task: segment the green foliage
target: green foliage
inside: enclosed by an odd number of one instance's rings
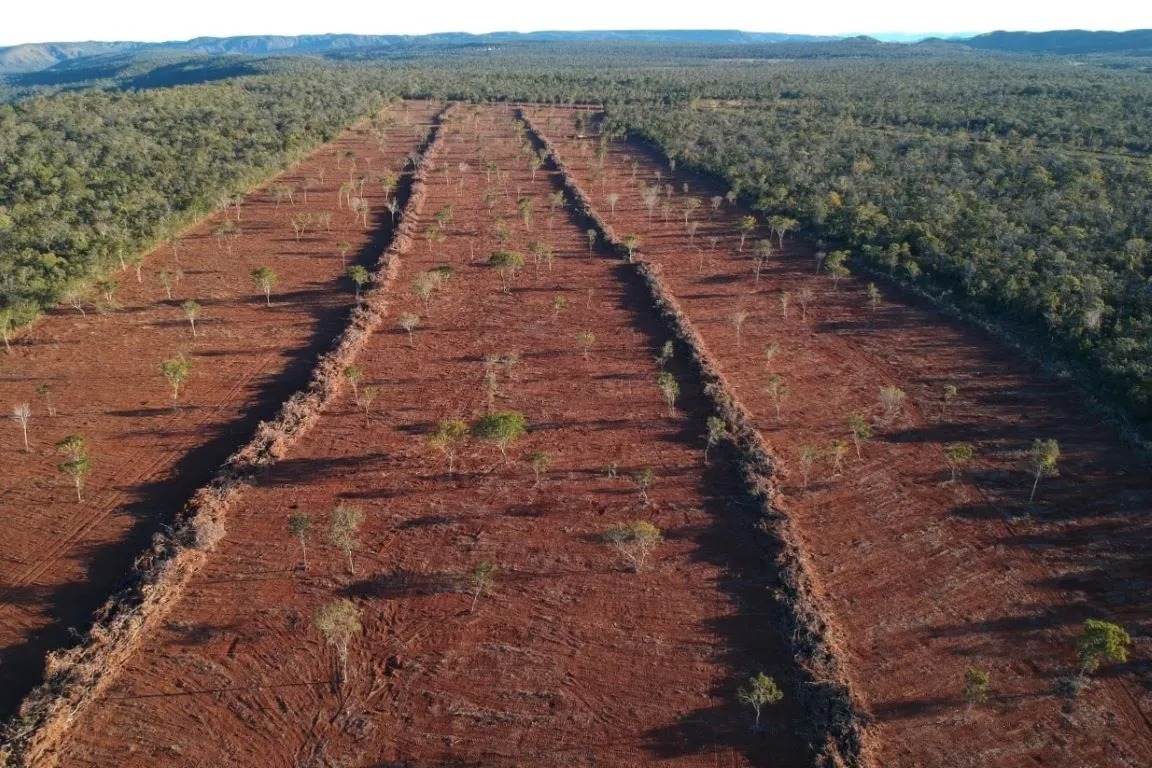
[[[990,685],[990,678],[987,673],[974,667],[968,667],[964,672],[963,696],[969,707],[980,705],[986,703],[989,697]]]
[[[737,698],[741,703],[751,706],[755,713],[755,728],[759,729],[761,710],[765,705],[777,703],[783,699],[783,693],[773,678],[761,672],[749,679],[737,692]]]
[[[1077,652],[1082,676],[1096,671],[1102,663],[1112,661],[1122,663],[1127,660],[1131,638],[1123,628],[1113,623],[1089,618],[1083,623],[1081,633],[1077,641]]]
[[[190,299],[185,301],[180,305],[185,318],[189,321],[191,328],[193,337],[197,337],[196,321],[200,316],[202,312],[202,308],[200,303]]]
[[[266,300],[266,304],[270,307],[270,297],[271,291],[275,288],[278,283],[278,275],[271,267],[265,266],[261,266],[251,271],[251,277],[259,289],[265,294]]]
[[[533,470],[535,478],[535,485],[539,486],[542,480],[543,474],[547,472],[551,465],[551,456],[545,452],[535,452],[529,455],[528,460]]]
[[[964,442],[946,444],[942,449],[951,471],[950,482],[956,482],[958,470],[969,463],[973,457],[974,453],[974,449],[971,444]]]
[[[89,456],[86,438],[82,435],[69,435],[56,444],[56,449],[58,453],[64,456],[64,460],[58,466],[59,470],[68,475],[73,481],[76,491],[78,502],[82,502],[82,489],[85,479],[91,468],[91,461]]]
[[[332,601],[322,606],[317,612],[314,619],[315,625],[323,636],[326,643],[334,649],[337,655],[339,666],[338,684],[342,684],[348,679],[347,666],[349,645],[354,637],[363,631],[359,610],[352,600],[345,598]]]
[[[360,507],[339,503],[333,511],[329,532],[329,543],[340,550],[344,551],[346,555],[349,573],[355,574],[355,569],[352,554],[357,545],[359,530],[364,520],[364,514]]]
[[[500,449],[502,457],[507,461],[507,450],[510,445],[526,433],[526,421],[524,415],[517,411],[493,411],[484,416],[472,426],[472,435],[479,439],[494,443]]]
[[[1028,455],[1028,464],[1034,476],[1034,481],[1029,499],[1029,504],[1033,502],[1039,481],[1043,477],[1050,477],[1059,475],[1057,464],[1060,457],[1060,450],[1058,442],[1054,439],[1035,439]]]
[[[361,265],[355,264],[347,267],[346,273],[355,285],[355,299],[359,303],[362,289],[370,280],[370,274],[366,268]]]
[[[161,362],[160,369],[162,375],[172,389],[172,398],[174,406],[178,400],[181,389],[191,374],[191,362],[185,355],[181,354]]]
[[[303,568],[306,572],[308,568],[306,541],[307,536],[311,529],[312,525],[312,517],[303,511],[295,511],[290,514],[288,518],[288,530],[290,534],[297,537],[300,543],[302,550]]]
[[[642,571],[651,555],[663,539],[662,533],[658,527],[646,520],[636,520],[626,523],[617,523],[609,527],[602,535],[602,540],[618,552],[624,561],[636,572]]]
[[[434,448],[441,451],[449,462],[449,474],[453,474],[456,453],[469,434],[469,427],[464,420],[457,418],[448,418],[438,422],[435,429],[429,439],[429,444]]]
[[[468,574],[468,578],[473,591],[473,600],[469,612],[473,612],[480,596],[491,593],[494,589],[498,570],[495,564],[486,560],[481,560],[476,563]]]
[[[488,265],[498,270],[501,276],[503,292],[508,292],[510,287],[510,280],[514,279],[525,264],[525,258],[523,254],[511,251],[498,251],[492,253],[488,261]]]
[[[414,330],[420,326],[421,321],[419,316],[409,312],[404,312],[399,315],[397,322],[399,327],[408,333],[410,346],[415,346],[414,341]]]
[[[704,461],[707,465],[709,456],[710,449],[716,445],[723,439],[728,436],[725,424],[723,420],[714,416],[709,416],[706,421]]]
[[[662,371],[657,374],[655,381],[658,387],[665,398],[668,409],[669,416],[675,416],[675,404],[680,392],[680,386],[676,378],[672,373],[666,371]]]

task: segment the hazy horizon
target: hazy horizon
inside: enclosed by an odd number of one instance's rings
[[[494,6],[448,1],[433,8],[384,6],[362,0],[349,0],[317,21],[300,20],[316,15],[317,6],[293,0],[268,7],[215,0],[164,8],[163,18],[156,16],[154,4],[135,0],[111,0],[98,4],[76,0],[63,0],[46,9],[24,5],[7,13],[0,35],[0,46],[43,43],[132,41],[145,42],[181,41],[201,37],[229,37],[251,35],[317,35],[321,34],[412,35],[460,32],[478,34],[496,32],[670,30],[734,30],[801,35],[843,36],[864,35],[893,40],[913,40],[932,36],[959,37],[994,31],[1045,31],[1071,29],[1123,31],[1150,27],[1150,23],[1133,4],[1104,0],[1089,7],[1065,2],[1050,3],[1041,10],[985,0],[974,0],[964,5],[936,7],[904,0],[880,0],[868,5],[840,2],[788,8],[694,7],[664,8],[656,15],[650,8],[604,0],[590,0],[577,6],[557,3],[551,5],[515,0]]]

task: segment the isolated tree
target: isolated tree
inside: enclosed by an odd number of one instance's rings
[[[639,247],[641,243],[641,238],[636,234],[629,234],[621,238],[621,244],[626,248],[628,261],[632,263],[636,251]]]
[[[856,412],[848,414],[847,421],[858,459],[861,459],[861,451],[862,445],[870,440],[874,434],[871,425],[863,413]]]
[[[774,405],[777,423],[781,421],[781,410],[782,402],[790,395],[790,390],[785,383],[782,377],[778,374],[773,374],[769,378],[764,388],[764,390],[772,400]]]
[[[943,448],[943,453],[951,471],[950,483],[957,482],[958,471],[969,463],[973,457],[974,451],[972,444],[964,442],[946,444]]]
[[[566,298],[562,296],[557,296],[552,299],[553,318],[555,322],[559,320],[560,313],[568,307],[568,302]]]
[[[627,523],[617,523],[609,527],[602,535],[602,540],[616,551],[634,572],[642,571],[650,557],[663,539],[661,530],[649,521],[635,520]]]
[[[358,407],[364,411],[365,415],[365,425],[367,426],[370,421],[370,408],[372,403],[379,393],[379,388],[373,385],[369,385],[360,390],[359,392],[354,394],[354,401]]]
[[[345,379],[349,384],[353,391],[353,398],[358,397],[359,391],[359,383],[363,377],[363,371],[361,367],[354,364],[346,365],[342,372]]]
[[[191,362],[183,353],[161,362],[160,367],[161,374],[172,389],[172,396],[173,405],[175,409],[182,387],[187,381],[191,374]]]
[[[83,435],[69,435],[56,444],[56,451],[64,456],[64,460],[58,465],[59,469],[71,478],[75,486],[78,502],[82,502],[82,489],[85,479],[91,468],[86,439]]]
[[[729,315],[729,322],[733,327],[735,331],[736,343],[738,349],[741,345],[741,337],[742,327],[749,317],[749,313],[745,310],[738,310]]]
[[[551,246],[546,243],[539,241],[533,241],[528,245],[528,250],[533,259],[535,276],[539,278],[542,265],[547,265],[550,272],[554,258],[554,252]]]
[[[363,511],[358,507],[340,503],[335,507],[332,517],[329,533],[329,543],[346,553],[349,574],[355,574],[354,564],[352,554],[357,545],[359,530],[364,520]]]
[[[306,539],[311,529],[312,523],[312,517],[303,511],[295,511],[288,516],[288,529],[290,534],[298,538],[302,550],[303,570],[308,571],[308,565]]]
[[[880,420],[881,424],[888,425],[898,420],[903,414],[904,405],[906,398],[905,392],[897,386],[887,386],[879,390],[878,401],[881,411]]]
[[[1054,439],[1035,439],[1032,447],[1028,455],[1028,464],[1034,476],[1034,481],[1028,502],[1032,504],[1041,477],[1051,477],[1059,474],[1057,463],[1060,457],[1060,450],[1058,442]]]
[[[797,302],[800,306],[802,311],[802,320],[806,321],[808,309],[814,298],[812,290],[806,286],[800,289],[797,293]]]
[[[172,273],[166,270],[161,270],[157,276],[160,283],[164,289],[167,297],[170,301],[172,298],[172,288],[175,282],[178,282]]]
[[[590,350],[596,341],[596,337],[594,333],[586,330],[577,334],[577,340],[583,349],[583,359],[588,361]]]
[[[26,402],[13,405],[12,417],[21,427],[23,435],[23,442],[25,451],[30,452],[28,433],[28,423],[32,414],[32,410],[29,403]]]
[[[531,231],[535,204],[534,200],[529,197],[522,197],[517,200],[517,211],[521,218],[525,231]]]
[[[494,564],[486,560],[481,560],[476,563],[468,575],[469,582],[473,591],[473,600],[468,613],[473,613],[480,596],[491,593],[494,589],[497,569]]]
[[[674,342],[671,340],[666,340],[662,346],[660,351],[656,357],[656,363],[659,370],[663,371],[666,367],[667,363],[671,361],[674,355]]]
[[[747,215],[741,218],[738,224],[738,229],[740,233],[740,241],[738,250],[742,253],[747,236],[753,232],[757,226],[757,221],[753,216]]]
[[[420,324],[420,317],[410,312],[400,313],[398,320],[398,326],[407,332],[409,336],[410,346],[415,346],[413,332]]]
[[[990,687],[990,679],[988,673],[973,667],[968,667],[965,671],[962,692],[969,711],[974,707],[986,703],[989,697]]]
[[[327,603],[318,610],[314,619],[315,625],[324,637],[326,643],[334,649],[338,660],[338,672],[337,687],[341,687],[348,678],[348,666],[349,646],[353,638],[362,632],[359,610],[351,599],[344,598]]]
[[[764,353],[765,367],[767,372],[771,373],[773,369],[773,363],[779,352],[780,348],[778,342],[770,342],[764,346]]]
[[[651,468],[647,467],[632,474],[631,478],[637,487],[641,495],[642,501],[646,506],[649,502],[648,492],[655,481],[656,477],[654,472]]]
[[[802,477],[802,490],[806,491],[808,487],[812,469],[820,455],[820,451],[817,447],[810,445],[803,445],[800,450],[800,462]]]
[[[758,286],[762,270],[768,262],[773,254],[773,249],[769,240],[758,240],[753,253],[754,275],[754,285]]]
[[[181,304],[181,308],[185,317],[189,321],[193,337],[197,337],[196,320],[200,317],[202,309],[200,304],[193,300],[187,300]]]
[[[753,708],[755,715],[754,729],[758,730],[760,726],[760,719],[762,708],[766,705],[777,703],[783,699],[783,693],[776,683],[773,678],[761,672],[749,679],[737,692],[737,697],[740,702]]]
[[[347,253],[352,249],[352,244],[345,240],[337,242],[336,246],[340,253],[342,262],[342,266],[346,266],[347,262]]]
[[[263,292],[266,297],[266,305],[270,307],[270,296],[271,292],[276,286],[278,282],[278,274],[270,267],[266,266],[262,266],[255,269],[251,272],[251,276],[259,289]]]
[[[497,269],[501,277],[502,289],[504,293],[510,292],[510,281],[516,277],[520,269],[524,268],[525,260],[523,254],[511,251],[498,251],[491,254],[488,261],[488,265]]]
[[[308,226],[312,223],[313,219],[311,214],[302,214],[291,217],[290,222],[292,228],[297,242],[299,242],[302,236],[306,231]]]
[[[668,407],[668,413],[669,417],[675,416],[675,404],[680,392],[680,387],[678,382],[674,375],[665,371],[663,371],[656,375],[656,384],[664,396]]]
[[[875,283],[868,283],[866,290],[868,298],[871,308],[875,311],[880,305],[882,301],[882,295]]]
[[[38,395],[44,398],[46,410],[49,417],[55,417],[56,413],[52,400],[52,390],[50,385],[46,383],[43,383],[37,386],[36,391]]]
[[[535,481],[534,485],[537,487],[541,484],[543,475],[547,472],[551,464],[551,458],[549,454],[545,452],[534,452],[528,456],[529,463],[533,470]]]
[[[708,465],[710,449],[716,445],[728,435],[725,424],[723,420],[714,416],[709,416],[706,421],[704,463]]]
[[[793,219],[783,216],[774,216],[769,218],[768,223],[769,229],[778,239],[779,247],[782,247],[784,237],[786,233],[799,227],[799,222]]]
[[[499,449],[505,464],[507,461],[507,450],[513,442],[526,433],[526,421],[522,413],[515,411],[493,411],[482,417],[472,428],[472,435],[478,438],[495,444]]]
[[[1083,678],[1097,670],[1102,663],[1112,661],[1120,663],[1127,661],[1128,648],[1131,644],[1131,637],[1122,627],[1110,622],[1088,618],[1083,624],[1077,643],[1077,653],[1080,666],[1080,677]]]
[[[597,230],[593,228],[590,228],[585,231],[588,243],[588,253],[591,257],[597,237]]]
[[[614,218],[616,207],[620,199],[619,193],[613,192],[606,195],[606,201],[609,205],[611,214]]]
[[[450,475],[454,473],[454,465],[457,452],[468,436],[470,429],[464,420],[457,418],[447,418],[439,421],[429,439],[429,444],[442,453],[448,461],[448,471]]]
[[[718,212],[724,200],[723,196],[715,195],[710,198],[710,202],[713,214],[714,215]]]
[[[347,276],[351,279],[355,286],[355,302],[360,302],[362,288],[370,281],[370,275],[367,269],[361,265],[355,264],[348,267],[346,271]]]
[[[841,440],[834,440],[826,455],[831,465],[831,477],[838,477],[842,475],[844,458],[848,450],[848,446],[846,442]]]
[[[787,319],[788,310],[791,298],[790,292],[785,290],[781,290],[778,295],[778,298],[782,313],[782,318]]]
[[[846,262],[849,255],[848,251],[842,250],[837,250],[828,253],[825,262],[825,269],[831,277],[834,289],[838,289],[838,284],[840,280],[850,274]]]
[[[957,385],[949,384],[944,386],[941,395],[941,421],[945,418],[947,409],[949,405],[958,395],[958,390]]]

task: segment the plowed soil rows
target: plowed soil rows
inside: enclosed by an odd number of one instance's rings
[[[64,750],[64,765],[754,765],[810,765],[795,707],[795,671],[776,630],[779,609],[770,599],[772,553],[753,548],[750,515],[724,462],[704,466],[700,396],[689,373],[672,364],[684,390],[671,416],[655,382],[654,352],[665,340],[625,266],[587,255],[587,239],[561,209],[548,216],[552,179],[529,173],[508,112],[479,108],[451,124],[423,212],[431,233],[439,230],[435,215],[451,205],[451,223],[403,257],[392,311],[422,317],[411,338],[399,328],[375,335],[360,362],[364,386],[380,388],[366,413],[349,397],[325,416],[290,456],[261,476],[229,520],[229,534],[171,612],[165,627],[137,651],[101,700],[84,712]],[[496,447],[473,440],[460,452],[454,473],[427,440],[437,421],[452,416],[474,421],[486,411],[485,358],[495,355],[518,364],[496,363],[494,408],[523,411],[529,431],[502,459]],[[351,641],[346,683],[334,684],[335,658],[312,622],[318,608],[339,597],[354,600],[364,630]],[[634,573],[599,537],[610,524],[637,519],[652,521],[666,536],[645,569]],[[751,711],[736,702],[735,687],[756,670],[774,675],[789,698],[765,711],[763,732],[751,731]],[[483,262],[494,249],[526,252],[530,240],[552,246],[556,263],[524,269],[503,292],[501,275]],[[324,542],[337,503],[357,505],[366,515],[349,573],[345,554]],[[410,290],[418,275],[444,265],[453,271],[427,307]],[[297,510],[312,515],[307,572],[286,520]],[[493,589],[477,596],[468,575],[480,561],[496,565]],[[646,469],[655,475],[646,503],[631,476]],[[535,203],[530,233],[516,210],[521,196]],[[539,451],[551,464],[537,482],[528,459]],[[594,334],[586,359],[578,335]],[[508,240],[495,236],[496,221],[507,223]]]
[[[669,283],[784,465],[785,510],[797,522],[840,641],[855,689],[876,721],[877,766],[1142,766],[1152,764],[1151,606],[1152,482],[1147,467],[1089,413],[1068,386],[1051,380],[985,333],[941,317],[932,307],[892,291],[873,309],[861,279],[844,279],[836,289],[827,274],[816,274],[813,247],[789,237],[755,283],[752,256],[756,240],[770,237],[764,225],[751,235],[742,253],[737,222],[746,213],[724,204],[714,213],[709,198],[727,191],[658,163],[641,147],[611,141],[601,169],[593,140],[575,138],[571,112],[538,108],[529,114],[553,141],[619,235],[639,234],[643,257],[661,265]],[[1094,617],[1121,623],[1134,637],[1132,660],[1105,668],[1076,702],[1059,697],[1060,680],[1076,673],[1075,638],[1081,620]],[[1021,460],[1035,438],[1056,438],[1061,446],[1060,477],[1042,479],[1034,503],[1027,503],[1033,479]],[[851,443],[847,415],[862,412],[878,425],[858,458],[851,446],[838,473],[827,457],[835,441]],[[990,703],[967,713],[961,697],[964,670],[971,665],[990,672]],[[893,384],[908,393],[906,406],[892,423],[879,424],[878,391]],[[976,456],[953,484],[941,447],[959,440],[973,444]],[[669,186],[650,218],[641,189],[656,183]],[[806,445],[821,451],[805,490],[800,456]],[[778,374],[787,389],[778,418],[767,385]],[[700,227],[692,239],[683,219],[688,195],[703,203],[690,216]],[[942,389],[951,383],[959,395],[943,410]],[[813,295],[805,318],[797,304],[804,289]],[[732,320],[746,311],[739,341]],[[792,299],[786,316],[779,301],[782,290]],[[771,343],[779,347],[770,363],[764,351]],[[611,215],[609,194],[620,196]]]
[[[129,573],[135,556],[232,451],[306,379],[315,358],[339,330],[353,300],[337,243],[348,242],[348,258],[371,265],[389,234],[390,220],[378,175],[390,168],[399,172],[433,114],[434,105],[417,103],[394,110],[392,126],[382,143],[366,129],[350,131],[245,198],[236,223],[234,210],[213,217],[184,234],[174,250],[169,244],[146,256],[138,276],[133,268],[117,276],[116,308],[87,306],[83,315],[71,308],[54,312],[13,345],[12,355],[0,361],[0,404],[32,404],[27,453],[18,423],[7,422],[0,438],[0,514],[6,529],[0,560],[0,714],[6,717],[42,675],[44,653],[72,642],[73,630],[84,630],[93,612]],[[79,503],[70,478],[57,469],[56,442],[73,433],[86,436],[92,466]],[[367,177],[362,196],[372,208],[367,228],[337,202],[339,187],[351,177]],[[188,357],[193,371],[175,409],[160,362],[180,354]],[[269,305],[249,274],[259,266],[270,266],[278,276]],[[180,306],[189,299],[202,306],[195,338]],[[240,233],[230,242],[212,234],[224,220],[233,220]],[[294,202],[275,200],[268,187],[294,185]],[[291,225],[292,218],[312,215],[315,220],[298,240]],[[169,274],[171,298],[160,281],[161,272]],[[316,217],[331,213],[327,230]],[[37,391],[47,384],[50,400]]]

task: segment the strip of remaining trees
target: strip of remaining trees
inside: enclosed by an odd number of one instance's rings
[[[758,533],[779,545],[778,563],[788,606],[793,650],[798,663],[811,677],[802,690],[811,730],[807,736],[817,746],[820,762],[828,766],[870,766],[866,716],[850,689],[838,659],[837,650],[812,583],[812,576],[790,519],[777,508],[776,463],[745,408],[737,398],[708,349],[662,279],[659,267],[637,259],[636,249],[625,244],[595,209],[589,196],[577,182],[552,143],[520,109],[518,115],[535,141],[546,151],[549,163],[560,173],[574,213],[595,229],[605,248],[614,255],[632,263],[648,289],[654,304],[696,368],[717,416],[722,419],[740,467],[747,493],[759,503],[762,520]]]
[[[224,534],[229,509],[257,473],[280,460],[290,447],[305,435],[347,383],[342,371],[351,364],[386,317],[390,286],[398,271],[399,259],[411,246],[425,197],[428,171],[441,145],[441,125],[452,109],[450,105],[437,116],[433,129],[421,151],[407,202],[400,214],[397,228],[366,293],[331,351],[320,358],[306,387],[286,401],[275,419],[260,424],[253,439],[231,456],[213,480],[193,496],[168,534],[158,535],[150,552],[138,562],[133,585],[107,601],[81,645],[48,657],[45,683],[28,695],[17,715],[4,727],[0,763],[12,766],[42,766],[52,764],[56,747],[82,708],[96,699],[115,671],[168,610]]]

